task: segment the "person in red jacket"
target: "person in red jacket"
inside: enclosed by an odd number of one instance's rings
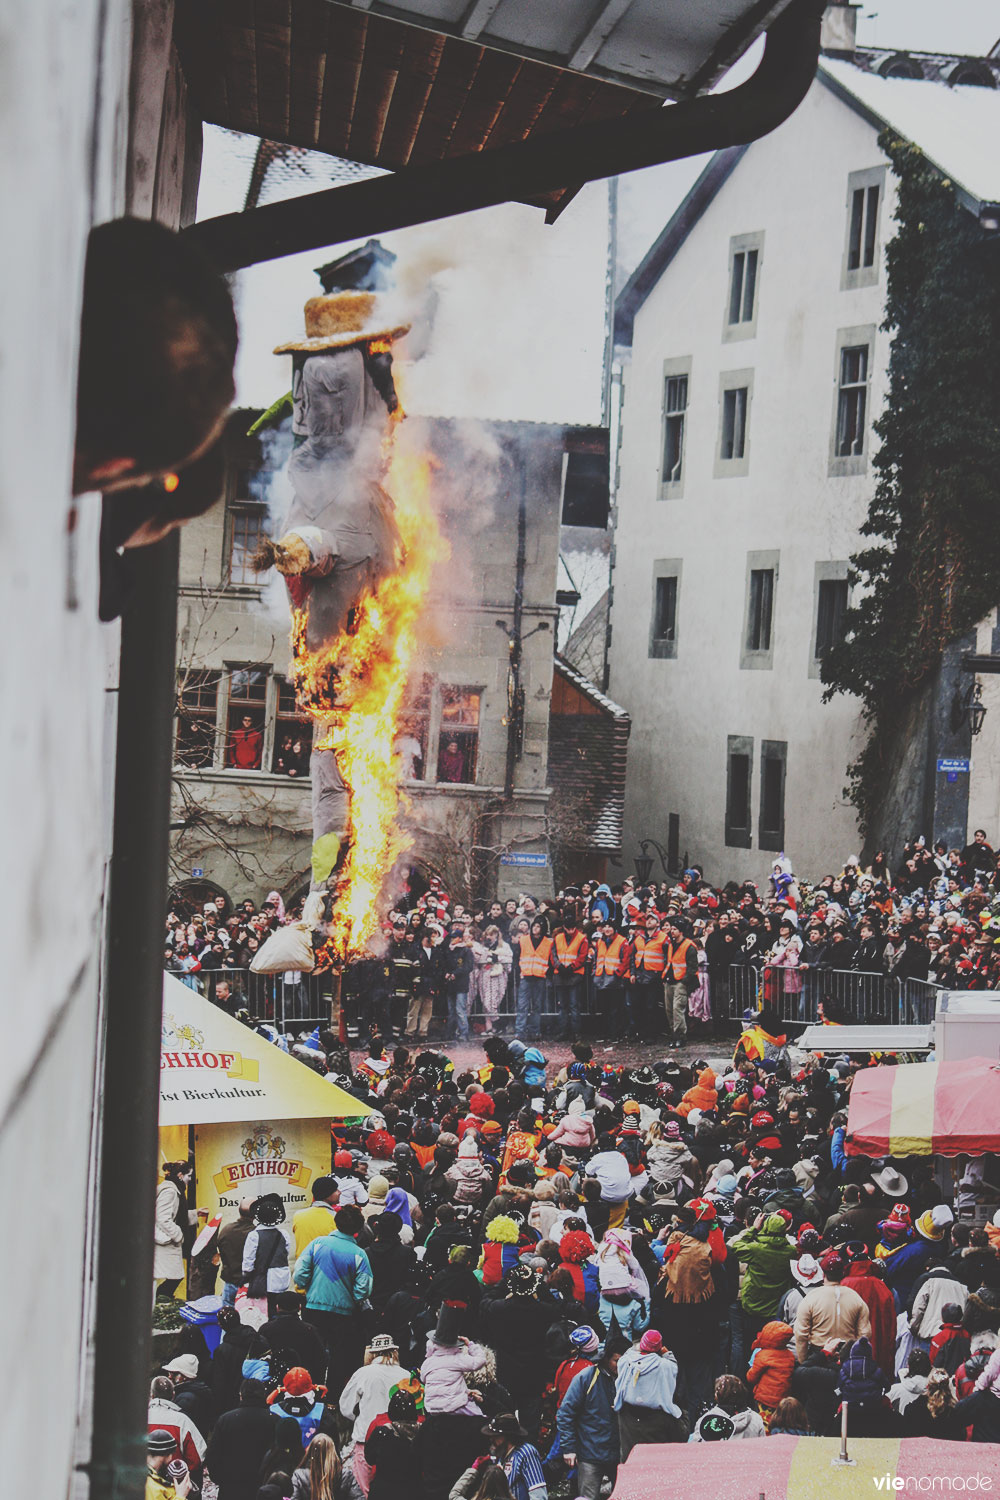
[[[860,1241],[851,1241],[841,1247],[849,1262],[849,1272],[841,1284],[856,1291],[868,1307],[870,1318],[872,1351],[876,1364],[891,1380],[895,1378],[894,1369],[897,1320],[893,1295],[881,1275],[879,1264],[871,1260],[867,1247]]]
[[[963,1311],[958,1303],[946,1303],[942,1309],[942,1326],[930,1340],[929,1353],[931,1366],[942,1368],[953,1376],[964,1363],[970,1352],[971,1342],[969,1333],[962,1325]]]
[[[560,1242],[561,1263],[559,1269],[567,1271],[573,1282],[575,1301],[582,1303],[587,1302],[588,1290],[587,1280],[592,1282],[591,1292],[598,1289],[598,1281],[595,1265],[592,1277],[586,1277],[582,1266],[596,1254],[596,1247],[586,1231],[572,1230],[564,1233]]]

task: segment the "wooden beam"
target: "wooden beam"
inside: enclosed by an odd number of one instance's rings
[[[153,216],[164,101],[170,67],[170,57],[174,15],[174,0],[150,0],[134,8],[132,66],[130,82],[130,132],[126,187],[126,204],[129,215],[144,218]]]
[[[573,69],[582,71],[588,68],[615,27],[631,6],[633,0],[605,0],[592,24],[580,39],[568,61],[568,66]]]
[[[445,36],[418,32],[408,39],[405,57],[406,66],[397,78],[382,136],[380,151],[380,163],[395,168],[408,165],[445,47]]]
[[[467,40],[476,40],[499,7],[500,0],[472,0],[463,16],[459,26],[460,35]]]
[[[815,78],[819,49],[820,7],[816,0],[796,0],[768,32],[763,58],[753,76],[735,89],[650,111],[539,134],[526,141],[419,166],[240,213],[200,221],[184,232],[226,272],[263,261],[382,233],[556,190],[569,183],[588,182],[757,139],[781,125],[801,102]]]

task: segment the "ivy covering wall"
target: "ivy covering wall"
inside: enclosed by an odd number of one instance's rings
[[[936,669],[945,645],[975,624],[1000,602],[1000,240],[987,236],[972,213],[960,205],[954,186],[911,144],[884,132],[879,141],[898,180],[895,235],[887,248],[887,302],[883,330],[892,334],[887,403],[874,428],[879,440],[873,462],[877,482],[862,533],[868,542],[851,560],[855,602],[846,617],[846,638],[823,658],[824,699],[842,691],[861,698],[868,731],[866,747],[850,769],[847,794],[857,808],[863,834],[872,829],[884,792],[896,734],[913,695]]]

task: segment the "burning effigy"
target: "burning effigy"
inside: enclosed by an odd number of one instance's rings
[[[400,767],[393,747],[433,565],[444,550],[430,498],[430,463],[426,455],[411,454],[396,439],[404,414],[395,385],[392,350],[409,326],[386,318],[377,293],[352,291],[314,297],[305,304],[305,335],[274,350],[293,354],[292,421],[294,447],[287,469],[294,494],[281,537],[264,541],[255,563],[260,571],[273,565],[284,577],[292,609],[292,672],[299,707],[314,720],[311,760],[313,841],[310,922],[323,927],[327,956],[336,963],[362,951],[380,919],[379,903],[392,869],[411,841],[398,822]]]

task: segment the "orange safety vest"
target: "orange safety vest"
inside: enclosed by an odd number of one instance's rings
[[[578,931],[568,944],[564,933],[560,930],[555,937],[555,946],[558,966],[562,969],[582,974],[584,961],[582,951],[585,939],[582,933]]]
[[[543,936],[537,948],[533,947],[529,934],[522,934],[518,940],[520,955],[520,974],[525,977],[543,977],[548,973],[550,956],[552,951],[553,942],[551,937]]]
[[[606,944],[603,938],[599,939],[597,945],[596,974],[600,976],[612,976],[617,975],[622,949],[625,945],[625,939],[619,935],[614,938],[610,944]]]
[[[635,939],[636,967],[648,972],[662,974],[666,966],[665,947],[668,941],[665,933],[659,932],[652,938],[637,934]]]
[[[671,947],[667,957],[667,962],[670,967],[673,979],[677,981],[683,980],[687,971],[687,951],[694,946],[690,939],[683,939],[676,949]]]

